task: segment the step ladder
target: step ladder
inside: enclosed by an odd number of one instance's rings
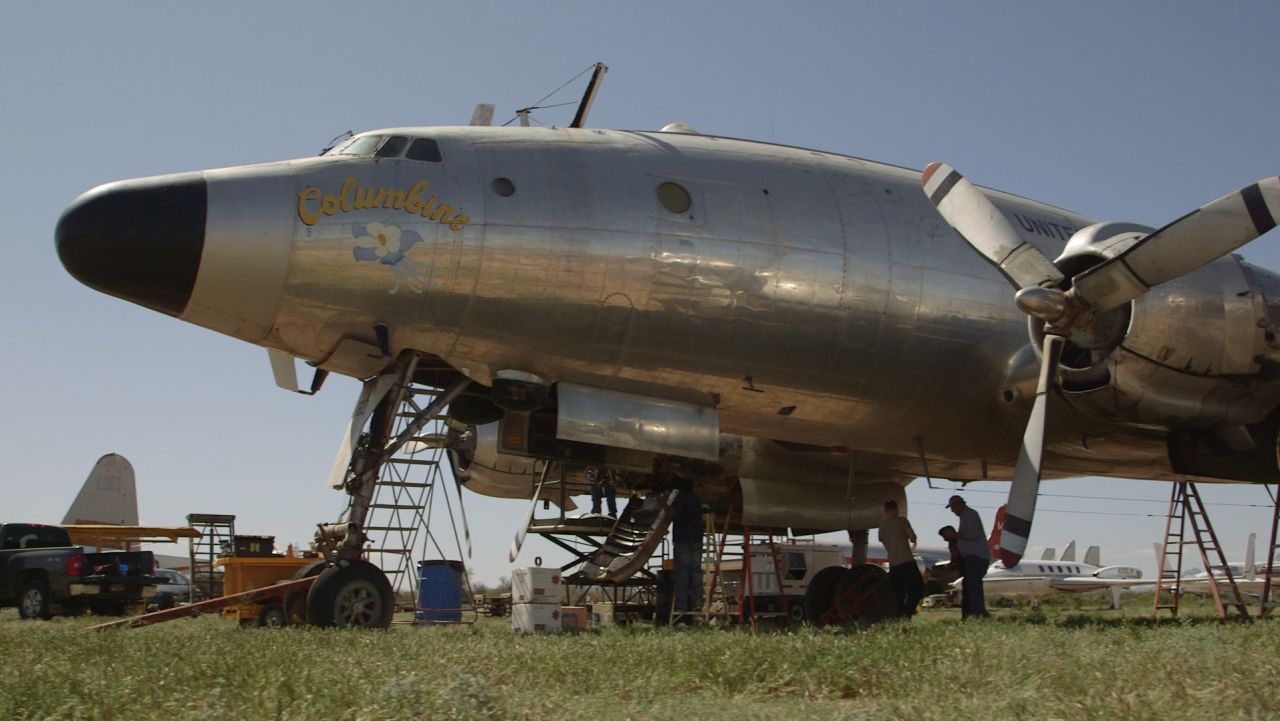
[[[450,483],[444,469],[447,459],[445,440],[449,431],[446,417],[432,419],[413,432],[408,441],[384,461],[374,481],[363,526],[365,535],[364,558],[384,571],[393,589],[412,594],[414,609],[419,606],[419,577],[417,561],[429,558],[462,558],[464,553],[459,524],[466,530],[460,483]],[[397,394],[391,437],[395,438],[411,430],[440,393],[439,389],[418,385],[410,381],[391,392]],[[432,529],[432,521],[439,511],[449,519],[445,534],[452,535],[452,544]],[[357,500],[351,497],[341,519],[350,520]],[[468,575],[463,572],[463,599],[471,598]],[[470,539],[467,531],[465,554],[469,557]],[[452,553],[444,552],[445,547],[452,547]]]
[[[189,539],[189,556],[191,577],[192,601],[197,589],[203,591],[205,599],[211,599],[221,596],[223,592],[223,573],[214,566],[217,558],[225,553],[230,553],[233,547],[235,532],[235,515],[225,514],[187,514],[187,522],[190,527],[200,532],[200,537]]]
[[[1249,617],[1243,598],[1232,575],[1195,484],[1191,482],[1176,482],[1173,487],[1162,550],[1157,560],[1157,574],[1153,613],[1157,615],[1161,609],[1170,610],[1172,617],[1177,617],[1182,590],[1183,555],[1187,546],[1193,544],[1198,548],[1219,618],[1226,618],[1228,604],[1243,618]],[[1226,585],[1227,599],[1224,604],[1222,585]],[[1166,589],[1171,597],[1164,599]],[[1188,524],[1191,532],[1188,538]]]
[[[1280,492],[1273,492],[1268,488],[1273,504],[1273,517],[1267,552],[1263,560],[1265,567],[1260,601],[1261,605],[1259,614],[1259,618],[1269,618],[1276,603],[1272,598],[1272,585],[1275,580],[1275,567],[1277,563],[1277,552],[1280,552],[1280,546],[1278,542],[1277,532],[1280,525]]]

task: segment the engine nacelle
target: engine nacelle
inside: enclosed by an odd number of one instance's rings
[[[1072,332],[1062,356],[1060,372],[1062,392],[1072,405],[1088,414],[1137,427],[1156,429],[1207,429],[1256,424],[1277,406],[1278,391],[1260,392],[1259,372],[1267,351],[1265,299],[1237,258],[1229,255],[1183,277],[1155,287],[1131,303],[1099,315],[1088,327]],[[1070,276],[1124,251],[1151,229],[1130,224],[1102,223],[1077,232],[1055,263]],[[1042,329],[1033,327],[1033,335],[1042,335]]]
[[[902,514],[906,515],[905,479],[874,476],[852,476],[847,459],[824,453],[792,450],[772,441],[742,436],[736,465],[727,455],[725,465],[736,475],[741,488],[743,523],[754,527],[789,528],[798,533],[807,533],[846,530],[863,530],[878,527],[884,518],[884,502],[896,500]]]

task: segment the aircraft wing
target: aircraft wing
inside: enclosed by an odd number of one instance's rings
[[[1113,588],[1128,588],[1137,586],[1154,584],[1151,579],[1106,579],[1089,576],[1071,576],[1052,580],[1050,586],[1056,590],[1066,592],[1083,592]]]

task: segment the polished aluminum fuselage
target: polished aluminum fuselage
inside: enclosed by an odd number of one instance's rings
[[[1025,317],[1015,306],[1008,283],[945,224],[921,192],[918,172],[837,155],[763,143],[688,134],[561,129],[417,128],[391,132],[439,140],[443,163],[335,156],[205,172],[209,185],[209,224],[200,276],[183,318],[321,364],[353,368],[338,352],[345,339],[376,348],[375,324],[387,325],[393,351],[410,348],[434,354],[483,384],[500,370],[715,407],[723,432],[840,449],[855,472],[906,477],[930,473],[961,479],[1009,477],[1028,409],[1036,364]],[[1162,433],[1087,418],[1056,398],[1046,460],[1049,475],[1095,474],[1171,478]],[[1072,233],[1092,220],[1011,195],[987,191],[1020,232],[1049,257],[1058,256]],[[656,190],[664,182],[685,188],[691,207],[679,213],[665,207]],[[369,243],[380,231],[398,236],[400,245],[372,258]],[[238,275],[217,271],[219,257],[244,266]]]

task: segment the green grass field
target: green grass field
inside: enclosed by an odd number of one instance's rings
[[[1280,619],[1248,624],[1209,619],[1204,604],[1195,604],[1188,620],[1155,622],[1150,617],[1149,597],[1137,596],[1117,613],[1069,599],[1034,613],[1024,606],[1000,609],[990,621],[960,623],[954,610],[927,611],[913,622],[855,630],[750,631],[712,628],[615,628],[569,636],[514,637],[506,619],[485,619],[476,627],[420,628],[397,626],[386,632],[239,628],[215,618],[188,619],[153,627],[104,633],[87,631],[91,618],[22,622],[11,608],[0,613],[0,656],[8,669],[0,678],[0,719],[118,719],[123,721],[204,719],[771,719],[1275,719],[1280,712]]]

